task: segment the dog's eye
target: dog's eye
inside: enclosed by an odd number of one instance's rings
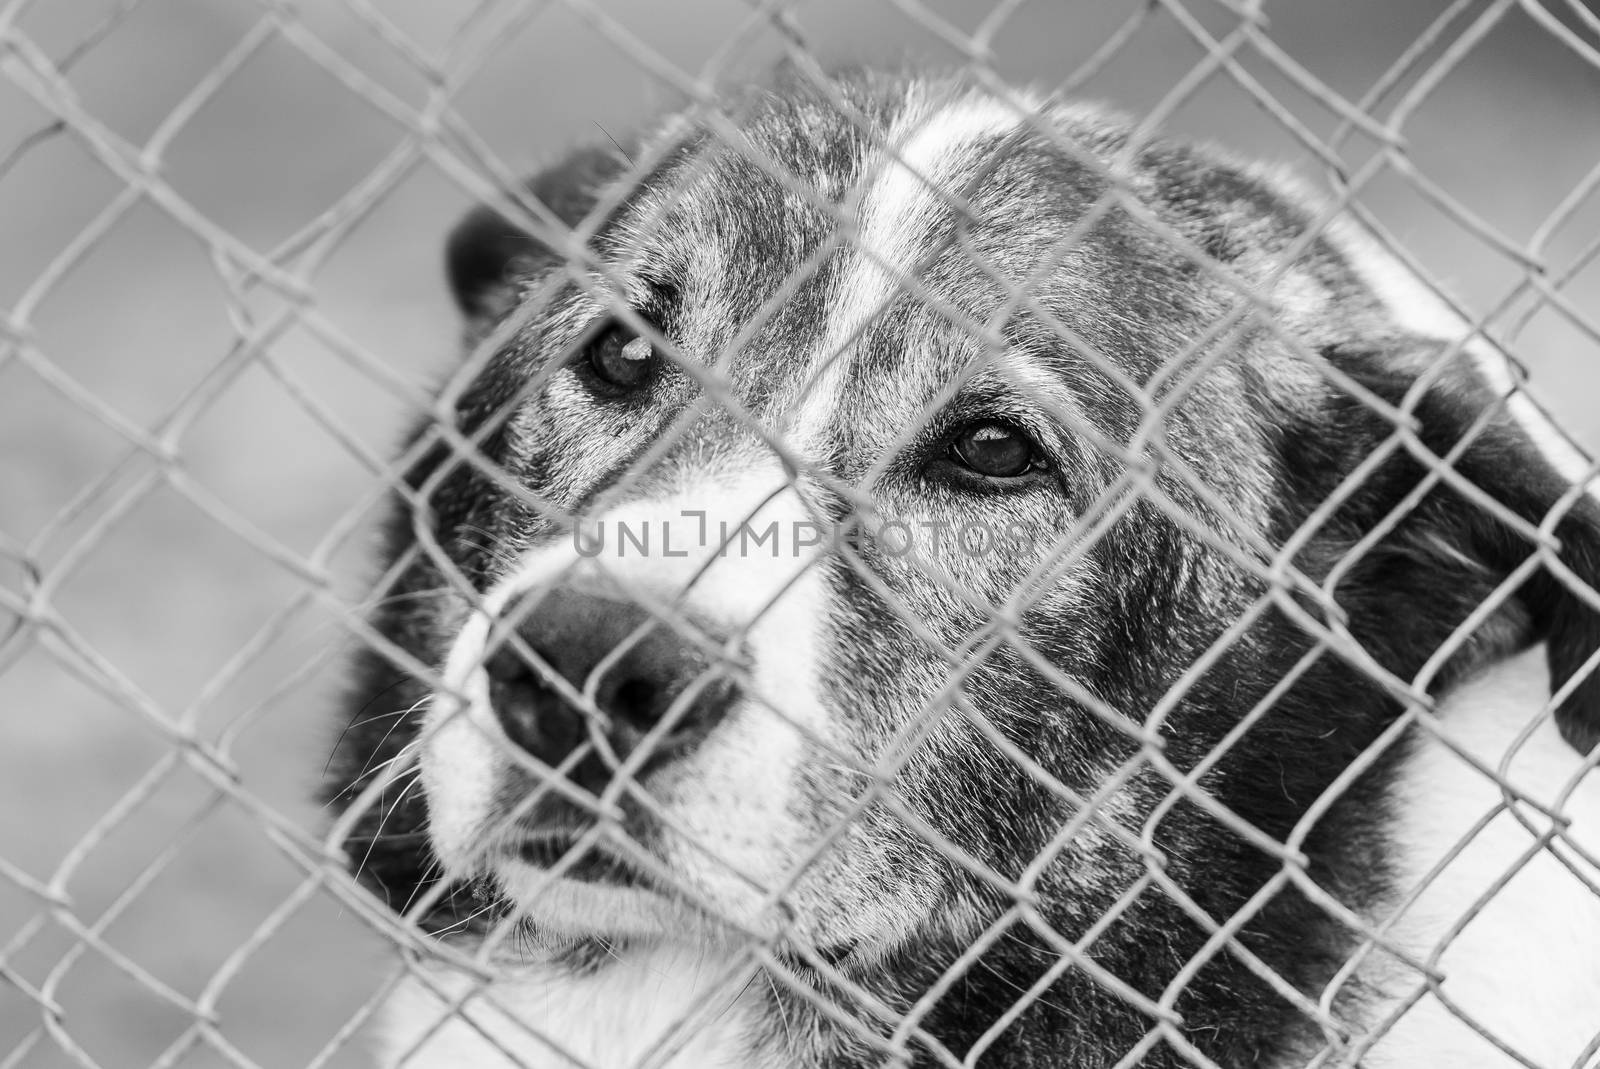
[[[624,323],[612,322],[601,329],[586,346],[582,359],[599,383],[609,391],[619,393],[636,391],[651,378],[657,365],[653,344]]]
[[[950,457],[959,465],[978,475],[996,479],[1018,478],[1040,467],[1036,460],[1038,451],[1033,441],[1018,428],[1002,422],[976,422],[960,429],[951,442]]]

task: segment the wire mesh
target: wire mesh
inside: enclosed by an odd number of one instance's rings
[[[1600,750],[1568,761],[1558,783],[1524,770],[1594,669],[1585,648],[1492,751],[1454,734],[1440,699],[1468,665],[1535,629],[1518,599],[1561,604],[1571,629],[1600,607],[1584,569],[1586,352],[1600,341],[1592,314],[1600,22],[1579,2],[1457,0],[1400,16],[1373,6],[1358,73],[1271,4],[1150,0],[1088,14],[991,5],[750,3],[703,14],[692,44],[661,9],[576,1],[489,0],[448,14],[425,4],[47,5],[15,0],[0,10],[8,199],[0,369],[19,504],[0,528],[0,677],[10,686],[7,773],[17,830],[0,841],[4,1065],[366,1064],[378,1016],[392,1064],[455,1064],[441,1037],[465,1034],[511,1063],[702,1065],[720,1028],[774,1029],[783,1064],[1032,1064],[1014,1038],[1037,1020],[1076,1019],[1050,1064],[1238,1064],[1251,1041],[1282,1065],[1351,1065],[1420,1019],[1446,1022],[1450,1064],[1596,1065],[1600,1015],[1564,1027],[1578,1045],[1530,1048],[1514,990],[1489,1014],[1447,982],[1474,923],[1549,870],[1600,902],[1600,860],[1581,830]],[[622,870],[673,888],[701,946],[687,997],[627,995],[663,1007],[627,1055],[574,1049],[559,1011],[528,1012],[511,978],[555,954],[573,991],[603,972],[518,914]],[[671,234],[730,165],[822,229],[711,346],[662,327],[610,227],[621,212],[646,239]],[[945,414],[980,379],[1031,404],[940,455],[960,461],[1028,423],[1069,429],[1075,457],[1103,479],[1071,489],[1071,520],[1044,537],[973,520],[941,527],[873,492],[935,433],[961,438]],[[1380,430],[1285,528],[1228,455],[1195,456],[1184,428],[1214,409],[1236,353],[1266,344]],[[718,857],[658,760],[724,692],[740,694],[798,759],[762,770],[769,787],[801,766],[839,789],[790,822],[781,866],[753,873]],[[1036,614],[1081,611],[1083,576],[1152,568],[1180,543],[1214,574],[1179,578],[1217,596],[1152,702],[1128,708],[1036,630]],[[1388,393],[1283,317],[1277,286],[1334,235],[1358,231],[1450,324]],[[1302,225],[1247,271],[1173,221],[1144,169],[1173,126],[1309,163],[1332,192],[1296,203]],[[578,493],[519,464],[575,359],[590,361],[610,330],[612,372],[644,352],[690,403]],[[1489,594],[1453,611],[1421,660],[1399,673],[1369,646],[1413,620],[1363,627],[1342,591],[1436,501],[1452,525],[1495,530],[1512,562],[1484,581],[1481,560],[1434,582]],[[1129,225],[1212,302],[1140,371],[1053,303],[1048,285],[1112,220]],[[1493,784],[1495,797],[1381,903],[1324,878],[1330,813],[1393,811],[1367,784],[1399,767]],[[893,131],[836,61],[859,31],[894,44],[913,31],[1005,132],[958,181],[938,182],[948,160]],[[1230,761],[1280,731],[1289,696],[1348,676],[1390,712],[1351,753],[1287,752],[1326,775],[1276,831],[1229,804]],[[555,811],[580,814],[519,889],[444,874],[429,749],[464,733],[490,746],[507,794],[470,837],[487,850]],[[842,458],[826,415],[904,398],[851,398],[841,378],[900,302],[971,359],[944,365],[892,439]],[[441,285],[393,290],[398,263],[433,264],[448,210],[488,203],[551,258],[500,306],[469,308],[465,357]],[[984,251],[982,199],[1021,146],[1041,147],[1098,191],[1018,277]],[[762,106],[738,88],[777,59],[789,93],[819,106],[882,171],[839,191],[752,132]],[[576,213],[499,155],[528,109],[564,116],[617,177]],[[1539,497],[1540,475],[1484,485],[1510,417],[1542,421],[1508,352],[1527,357],[1577,440],[1549,444],[1570,488]],[[916,650],[904,663],[861,656],[826,682],[854,707],[804,702],[828,674],[773,676],[760,655],[824,626],[863,649]],[[804,318],[836,324],[785,405],[753,385],[740,359]],[[1241,650],[1281,632],[1301,643],[1210,732],[1188,712]],[[1024,317],[1124,410],[1117,425],[1007,358]],[[692,675],[622,743],[607,674],[660,652]],[[511,677],[578,712],[574,738],[550,751],[540,727],[474,717]],[[558,665],[546,639],[584,568],[625,626],[577,614],[570,636],[612,636],[581,672]],[[898,181],[959,224],[940,235],[898,232],[861,213],[875,179]],[[1059,102],[1133,85],[1144,95],[1111,152]],[[1289,1031],[1224,1037],[1201,1003],[1220,975]],[[1400,463],[1422,473],[1399,499],[1325,559],[1327,533]],[[698,462],[704,493],[765,462],[784,479],[720,515],[670,481]],[[1269,867],[1254,883],[1185,853],[1170,829],[1203,825]],[[1532,61],[1573,101],[1534,120],[1489,98]],[[701,562],[681,590],[639,580],[670,557],[668,525],[698,518]],[[1473,361],[1504,379],[1445,439],[1430,423]],[[774,514],[787,521],[789,572],[720,586],[705,576],[765,553]],[[1271,946],[1287,901],[1338,937],[1334,949]],[[881,299],[848,315],[816,298],[844,261]],[[816,938],[828,880],[892,931],[833,917],[847,937]],[[959,765],[1021,788],[945,803],[937,771]],[[1064,702],[1091,743],[1051,753],[1029,731]],[[541,338],[563,339],[480,412],[484,386]],[[1153,973],[1119,976],[1113,945],[1172,945]],[[894,564],[933,535],[954,539],[911,588]],[[1469,895],[1437,898],[1449,875],[1509,840]],[[982,313],[935,272],[951,256],[980,273]],[[544,94],[503,92],[528,47],[548,68]],[[664,133],[635,142],[639,95],[682,117]],[[615,119],[581,97],[597,77],[630,81]],[[731,631],[692,593],[699,582],[741,603]],[[731,823],[777,817],[738,794],[712,799]],[[1591,986],[1600,951],[1580,926],[1567,945]],[[1407,943],[1405,917],[1448,907],[1425,946]],[[1149,516],[1173,543],[1111,552]],[[1169,590],[1137,586],[1120,641]],[[681,852],[697,848],[720,879],[685,880]],[[980,1022],[951,1031],[951,1005],[977,993]],[[373,577],[373,530],[388,509],[390,554]],[[507,584],[569,539],[562,568]],[[602,948],[619,963],[637,949],[622,931]],[[1240,435],[1275,430],[1247,406]],[[588,439],[629,433],[593,415]],[[252,107],[290,91],[285,117]],[[1509,180],[1462,187],[1476,167]],[[779,1016],[749,1025],[750,999]]]

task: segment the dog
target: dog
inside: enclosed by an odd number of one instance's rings
[[[383,584],[355,670],[327,793],[359,880],[427,933],[381,1014],[384,1063],[418,1066],[1563,1066],[1600,1064],[1600,685],[1589,669],[1600,641],[1600,508],[1584,491],[1585,462],[1516,388],[1511,366],[1334,204],[1222,151],[1153,138],[1112,113],[953,75],[797,72],[672,117],[613,150],[581,150],[530,180],[521,204],[478,208],[450,236],[447,265],[471,354],[407,444],[382,542]]]

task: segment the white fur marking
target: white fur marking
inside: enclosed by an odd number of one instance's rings
[[[898,160],[886,154],[860,201],[856,237],[836,289],[839,300],[817,352],[820,370],[810,383],[794,424],[785,433],[792,448],[812,452],[830,424],[850,367],[850,350],[859,334],[901,290],[901,281],[914,275],[919,260],[927,254],[934,224],[950,217],[945,195],[960,192],[964,183],[960,166],[974,143],[1006,135],[1023,122],[1016,109],[992,98],[973,94],[931,108],[914,94],[884,140],[896,150]]]
[[[1568,1067],[1600,1030],[1600,899],[1561,859],[1600,886],[1600,871],[1558,842],[1535,856],[1487,903],[1440,957],[1441,991],[1472,1018],[1538,1065]],[[1502,799],[1497,785],[1431,738],[1409,759],[1396,784],[1395,860],[1401,889],[1413,889]],[[1391,934],[1422,961],[1536,840],[1513,815],[1503,812],[1470,841],[1400,918]],[[1537,650],[1499,666],[1449,697],[1438,712],[1448,736],[1491,768],[1496,767],[1518,733],[1547,702],[1548,680]],[[1485,1068],[1517,1065],[1465,1024],[1432,994],[1425,994],[1361,1062],[1370,1069],[1399,1069],[1427,1065]],[[1510,763],[1509,782],[1547,805],[1584,765],[1547,716]],[[1590,772],[1565,804],[1572,838],[1592,856],[1600,856],[1600,772]],[[1418,973],[1391,960],[1369,967],[1367,977],[1400,997],[1422,982]],[[1520,807],[1533,827],[1543,830],[1550,824],[1533,810]],[[1390,1010],[1382,1006],[1374,1019],[1382,1020]]]
[[[776,1062],[749,1049],[756,1038],[753,969],[719,953],[671,947],[628,953],[589,976],[574,977],[547,967],[521,970],[495,982],[484,994],[467,999],[458,1012],[415,977],[403,981],[386,1006],[387,1034],[383,1037],[380,1066],[413,1069],[573,1069],[580,1066],[590,1069],[776,1069]],[[454,972],[430,972],[430,976],[453,1002],[472,990],[471,979]]]

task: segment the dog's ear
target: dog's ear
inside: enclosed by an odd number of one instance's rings
[[[510,220],[494,205],[480,205],[469,212],[453,229],[446,243],[446,265],[449,282],[458,306],[471,323],[484,324],[501,318],[516,305],[516,282],[560,255]],[[616,150],[583,149],[527,180],[523,189],[569,227],[577,225],[595,206],[600,189],[628,165]]]
[[[1552,689],[1560,691],[1600,648],[1600,502],[1575,488],[1509,409],[1506,392],[1492,387],[1464,352],[1450,357],[1437,342],[1407,341],[1403,352],[1387,346],[1327,352],[1333,364],[1391,406],[1411,412],[1417,436],[1372,471],[1321,529],[1305,562],[1325,576],[1357,541],[1399,510],[1400,520],[1349,568],[1334,589],[1335,599],[1349,610],[1351,630],[1367,649],[1404,679],[1419,671],[1455,628],[1506,580],[1539,554],[1537,544],[1507,517],[1513,515],[1534,529],[1549,523],[1560,552],[1537,563],[1494,622],[1480,629],[1456,657],[1462,668],[1530,642],[1546,642]],[[1312,507],[1376,450],[1394,441],[1395,425],[1365,400],[1338,389],[1318,426],[1287,426],[1284,439],[1286,469]],[[1584,754],[1600,743],[1600,670],[1582,677],[1555,711],[1562,737]],[[1449,467],[1482,497],[1448,477],[1424,486],[1442,458],[1454,456]],[[1416,373],[1437,359],[1449,363],[1424,391]]]

